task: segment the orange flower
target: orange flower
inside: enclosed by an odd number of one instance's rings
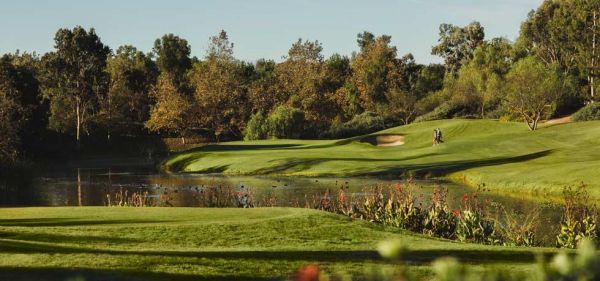
[[[296,276],[295,281],[319,281],[319,268],[317,265],[311,264],[312,265],[307,265],[301,268],[298,272]]]

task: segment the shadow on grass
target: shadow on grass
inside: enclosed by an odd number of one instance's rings
[[[58,281],[72,280],[91,281],[100,281],[113,280],[120,281],[131,280],[135,281],[142,280],[196,280],[200,281],[209,280],[221,281],[230,280],[273,280],[273,278],[262,278],[242,276],[206,276],[185,274],[167,273],[162,273],[146,271],[135,271],[129,270],[125,271],[109,270],[85,269],[87,268],[77,269],[49,268],[37,267],[33,268],[29,267],[0,267],[0,280],[23,281],[27,280],[35,281],[39,280]]]
[[[401,158],[341,158],[343,157],[335,158],[327,158],[325,157],[321,158],[299,159],[294,159],[288,160],[281,164],[275,166],[264,168],[258,169],[252,172],[255,174],[265,174],[281,172],[288,170],[292,170],[294,172],[298,172],[310,169],[312,166],[331,161],[343,161],[366,162],[383,162],[406,161],[418,159],[433,156],[438,156],[442,154],[438,153],[427,153],[429,154],[424,154],[412,156]]]
[[[109,236],[111,237],[103,236],[75,235],[65,235],[45,233],[28,233],[0,230],[0,239],[8,239],[12,240],[51,243],[58,241],[62,243],[82,244],[89,243],[100,243],[121,244],[134,243],[142,241],[138,239]]]
[[[415,172],[417,176],[422,176],[428,174],[434,176],[444,176],[451,173],[469,169],[472,168],[518,163],[536,159],[550,155],[554,150],[545,150],[539,152],[517,156],[511,157],[500,157],[480,160],[460,161],[450,161],[427,164],[405,165],[400,165],[396,167],[392,167],[375,172],[360,174],[363,175],[387,175],[397,173],[401,174],[410,171]]]
[[[380,260],[381,258],[376,251],[363,251],[359,250],[351,251],[300,251],[296,250],[266,251],[141,251],[98,249],[42,244],[16,240],[0,239],[0,253],[9,254],[27,254],[42,253],[73,254],[108,255],[135,256],[183,258],[200,258],[234,260],[264,260],[322,262],[353,262]],[[465,262],[471,262],[479,264],[496,263],[533,263],[536,258],[536,253],[525,251],[518,251],[509,249],[483,250],[453,250],[419,250],[411,251],[402,256],[405,262],[422,263],[429,263],[437,258],[447,256],[453,256]],[[549,257],[553,252],[539,252]]]
[[[137,224],[154,223],[170,222],[167,220],[112,220],[108,219],[98,220],[84,220],[73,218],[33,218],[29,219],[0,219],[0,226],[9,227],[13,226],[32,227],[44,227],[67,226],[101,225]]]

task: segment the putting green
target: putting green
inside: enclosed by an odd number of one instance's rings
[[[529,194],[540,198],[560,195],[565,186],[585,184],[593,197],[600,198],[600,121],[572,123],[544,127],[532,132],[522,123],[502,122],[491,120],[472,120],[452,119],[418,123],[393,128],[370,135],[340,140],[272,140],[245,142],[230,142],[210,145],[173,156],[164,163],[164,169],[174,172],[203,173],[219,173],[233,175],[337,176],[386,175],[396,176],[411,175],[444,177],[474,185],[484,184],[493,191],[516,194]],[[389,146],[379,146],[364,141],[379,135],[400,135],[405,145]],[[432,132],[436,127],[443,131],[444,144],[432,146]]]

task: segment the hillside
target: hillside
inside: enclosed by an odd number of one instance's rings
[[[502,122],[490,120],[464,120],[456,119],[418,123],[392,128],[372,135],[341,140],[273,140],[246,142],[231,142],[211,145],[179,154],[165,161],[164,168],[174,172],[261,175],[312,176],[409,175],[445,177],[475,185],[483,184],[495,191],[527,193],[534,195],[559,195],[564,186],[585,183],[594,197],[600,197],[600,151],[600,122],[584,122],[550,126],[531,132],[521,123]],[[378,135],[402,135],[402,145],[377,146],[373,140]],[[445,143],[432,147],[432,133],[434,128],[442,128]]]

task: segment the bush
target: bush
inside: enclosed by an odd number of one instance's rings
[[[334,138],[342,138],[372,133],[381,130],[385,129],[384,118],[376,113],[372,112],[365,112],[355,116],[349,121],[342,124],[337,123],[333,123],[330,129],[330,136]]]
[[[265,139],[270,135],[269,125],[266,117],[260,112],[257,113],[253,114],[247,124],[245,131],[244,140],[248,141],[253,140]]]
[[[268,116],[267,121],[269,128],[270,136],[277,138],[300,138],[303,132],[305,120],[304,112],[298,109],[283,105],[278,107]]]
[[[450,102],[446,102],[441,104],[431,111],[416,118],[414,122],[421,122],[435,120],[446,119],[452,116],[452,112],[456,109],[454,107]]]
[[[600,120],[600,103],[590,103],[582,108],[572,115],[572,121],[577,122],[585,121]]]
[[[590,201],[585,185],[582,185],[574,189],[570,187],[565,188],[563,192],[564,203],[563,208],[563,215],[561,221],[560,229],[559,233],[556,237],[558,247],[575,248],[582,240],[587,239],[593,241],[597,240],[599,230],[597,229],[598,213],[596,207]]]

